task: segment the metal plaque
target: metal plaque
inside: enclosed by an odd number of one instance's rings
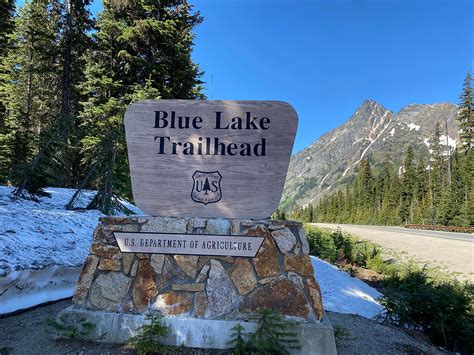
[[[264,239],[263,237],[249,237],[221,235],[185,234],[149,233],[115,232],[114,235],[118,243],[121,252],[160,254],[172,254],[222,256],[255,257]]]

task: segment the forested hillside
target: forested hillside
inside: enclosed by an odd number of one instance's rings
[[[474,225],[474,149],[474,137],[473,133],[474,121],[474,108],[472,98],[472,79],[469,73],[465,80],[458,112],[456,117],[459,128],[459,139],[455,147],[446,149],[442,147],[443,138],[441,122],[433,120],[434,133],[426,143],[429,148],[429,156],[415,152],[412,145],[408,145],[405,151],[400,153],[402,163],[398,168],[388,156],[381,168],[371,167],[370,158],[366,157],[359,162],[355,179],[330,195],[324,197],[315,205],[310,203],[303,207],[296,207],[290,214],[292,218],[310,222],[354,223],[397,225],[407,223],[466,226]]]
[[[109,213],[123,208],[116,196],[131,197],[130,182],[123,123],[123,114],[129,104],[140,99],[203,99],[201,71],[191,57],[195,28],[203,19],[186,1],[172,0],[164,2],[152,1],[109,0],[103,2],[103,11],[95,18],[89,11],[90,0],[62,0],[28,1],[23,7],[15,9],[15,0],[0,0],[0,183],[14,185],[13,197],[34,199],[47,194],[43,188],[47,186],[71,187],[78,189],[67,206],[72,209],[81,190],[86,188],[95,189],[97,193],[88,206]]]

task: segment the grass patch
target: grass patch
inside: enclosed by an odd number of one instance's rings
[[[466,282],[462,283],[434,268],[422,267],[413,262],[405,264],[384,260],[382,256],[382,249],[374,243],[359,240],[338,230],[333,232],[312,227],[307,228],[307,237],[310,247],[310,253],[349,271],[353,275],[357,275],[361,269],[371,270],[379,275],[378,286],[383,295],[379,301],[388,310],[383,320],[416,330],[430,338],[434,344],[449,350],[471,355],[474,350],[474,284]]]

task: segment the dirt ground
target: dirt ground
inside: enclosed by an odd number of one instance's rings
[[[58,302],[39,307],[16,315],[0,318],[0,354],[22,355],[33,354],[37,355],[64,354],[90,355],[101,354],[135,354],[132,350],[120,345],[91,343],[77,340],[54,340],[48,325],[48,320],[54,318],[60,310],[71,305],[71,300],[64,300]],[[340,354],[442,354],[437,349],[421,339],[398,328],[377,324],[379,323],[359,316],[330,312],[329,316],[338,336],[338,350]],[[207,351],[187,350],[174,353],[199,355],[206,354],[220,354],[224,352],[214,351]]]

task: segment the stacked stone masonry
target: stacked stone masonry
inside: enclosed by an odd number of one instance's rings
[[[264,308],[275,309],[285,315],[299,318],[307,322],[319,322],[323,315],[321,293],[308,255],[309,248],[302,225],[298,222],[266,220],[258,221],[244,220],[156,217],[103,217],[96,229],[92,245],[77,283],[73,300],[75,307],[93,310],[104,310],[136,314],[142,314],[157,310],[165,316],[184,316],[209,319],[249,319],[259,310]],[[260,236],[265,238],[259,251],[254,258],[126,253],[120,253],[113,232],[140,232],[225,235]]]

